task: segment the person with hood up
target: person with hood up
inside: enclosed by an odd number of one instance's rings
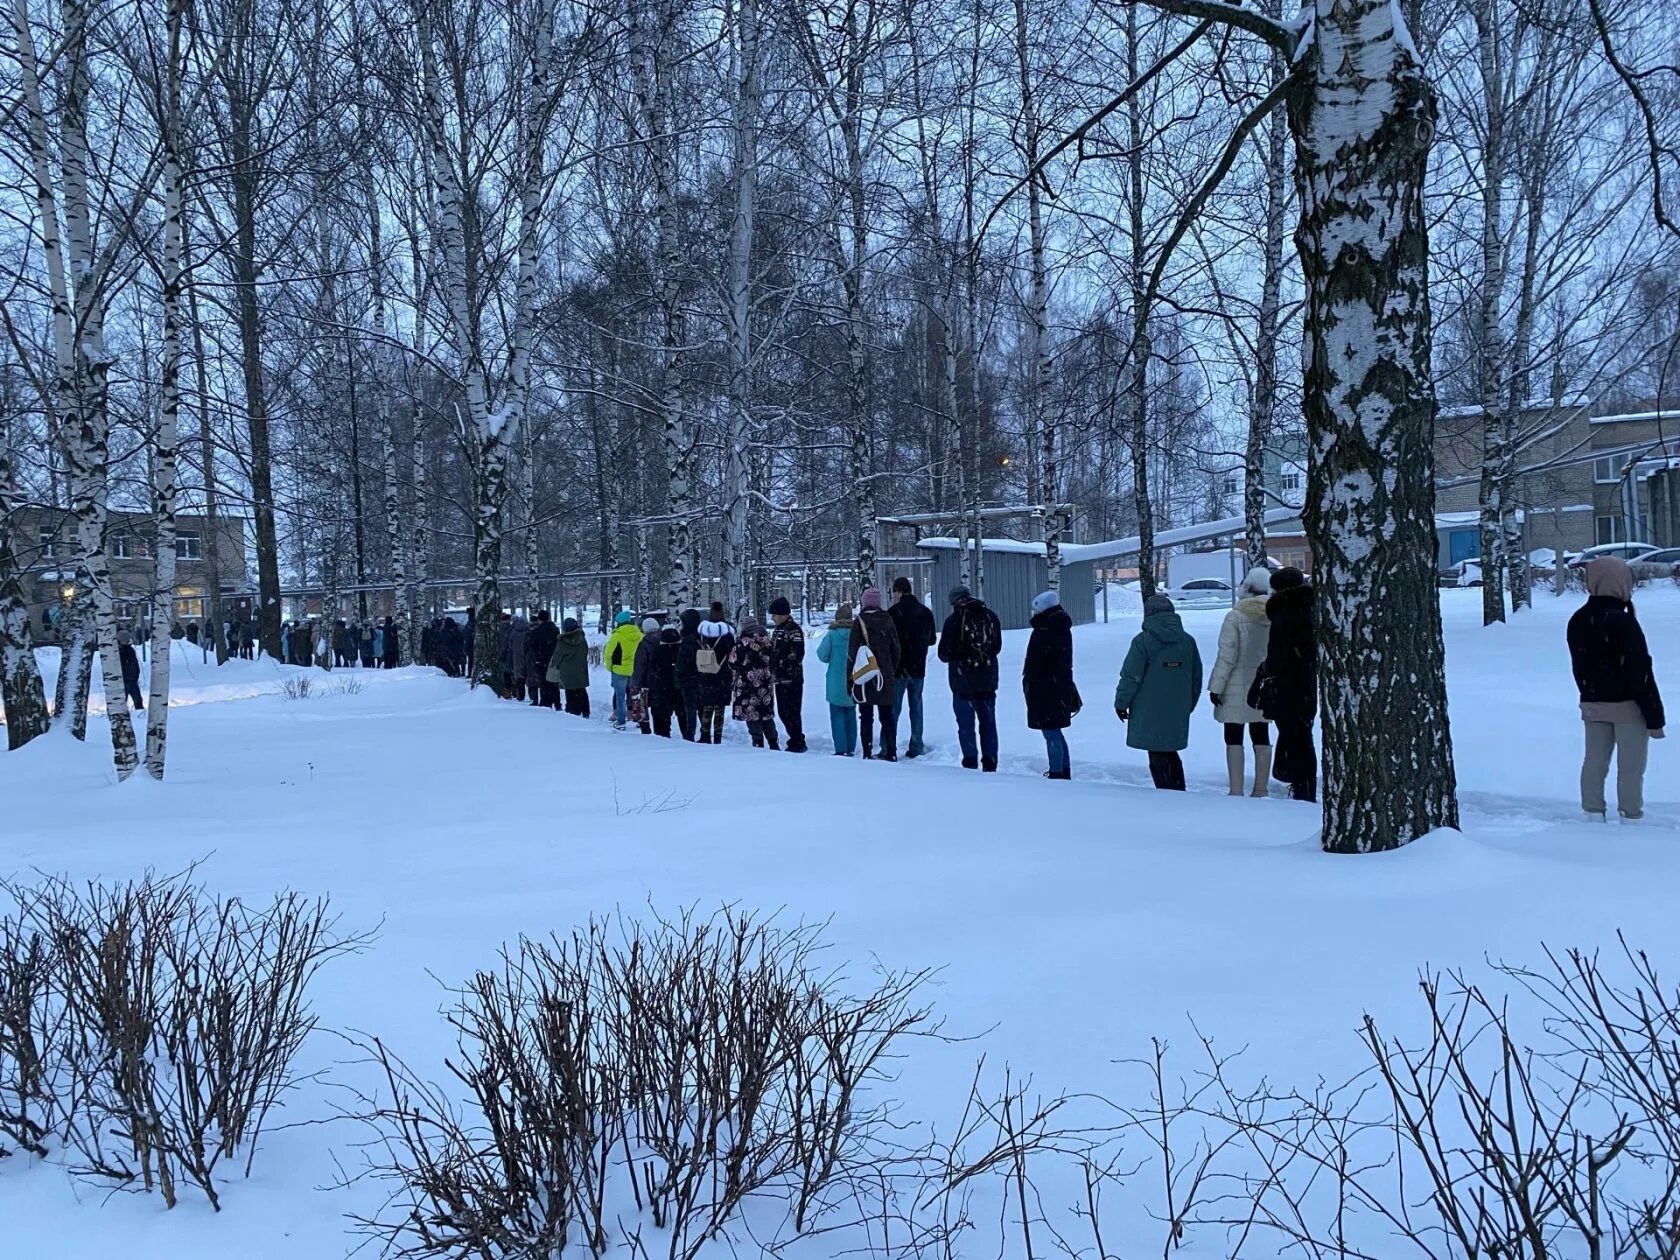
[[[548,610],[542,609],[536,613],[535,623],[527,632],[525,646],[526,678],[527,693],[533,706],[555,709],[561,707],[559,686],[548,678],[549,664],[559,640],[559,633]]]
[[[1186,784],[1180,752],[1189,745],[1189,719],[1202,690],[1202,664],[1195,640],[1186,632],[1170,598],[1156,593],[1145,601],[1143,627],[1132,642],[1116,688],[1114,706],[1118,717],[1128,725],[1127,746],[1147,752],[1152,779],[1157,789],[1184,791]]]
[[[633,658],[629,686],[629,716],[644,735],[652,733],[649,717],[649,670],[661,631],[659,619],[647,616],[641,623],[642,635]]]
[[[1299,569],[1288,567],[1270,575],[1272,595],[1267,604],[1269,631],[1264,666],[1250,692],[1250,703],[1278,727],[1272,775],[1290,786],[1290,796],[1297,801],[1316,802],[1317,758],[1312,732],[1317,706],[1314,612],[1315,592]]]
[[[636,623],[633,613],[622,609],[615,617],[613,629],[603,649],[603,658],[609,672],[613,693],[613,711],[612,724],[617,729],[623,729],[629,721],[631,675],[634,671],[635,655],[643,637],[643,631]]]
[[[139,684],[140,674],[140,662],[133,643],[132,632],[118,632],[118,647],[120,667],[125,692],[135,711],[143,711],[145,707]]]
[[[900,660],[893,701],[895,724],[909,707],[909,739],[905,757],[914,759],[925,752],[923,698],[925,683],[927,656],[937,637],[937,630],[932,612],[916,598],[910,579],[900,576],[894,580],[892,587],[895,598],[889,610],[897,631],[900,650]]]
[[[1031,632],[1026,651],[1022,676],[1029,728],[1040,731],[1046,744],[1049,767],[1044,777],[1054,780],[1071,780],[1070,755],[1064,732],[1083,705],[1074,681],[1072,619],[1060,604],[1058,593],[1046,590],[1032,600]]]
[[[693,715],[686,709],[679,677],[679,664],[682,651],[682,631],[674,624],[658,629],[657,635],[644,638],[644,647],[653,640],[644,680],[654,735],[670,739],[673,715],[677,717],[682,737],[691,743],[695,737]]]
[[[360,621],[355,648],[362,668],[373,668],[376,660],[375,631],[372,622],[365,618]]]
[[[735,640],[728,624],[719,618],[700,623],[698,630],[698,644],[693,657],[697,677],[699,708],[699,744],[722,744],[724,709],[731,703],[733,687],[729,661],[735,645]]]
[[[1243,796],[1245,767],[1243,737],[1246,726],[1253,747],[1255,764],[1253,797],[1267,797],[1272,757],[1269,726],[1264,713],[1248,705],[1248,695],[1267,652],[1271,629],[1266,610],[1272,573],[1264,567],[1255,567],[1242,579],[1237,603],[1226,615],[1221,627],[1216,658],[1207,684],[1215,719],[1223,724],[1230,796]]]
[[[740,634],[730,654],[733,695],[733,717],[746,724],[753,747],[780,749],[775,721],[775,675],[772,660],[772,641],[758,622],[750,614],[743,619]]]
[[[1633,572],[1625,560],[1609,556],[1592,559],[1585,570],[1589,599],[1569,620],[1567,638],[1584,727],[1585,751],[1580,777],[1582,809],[1595,820],[1607,819],[1605,787],[1613,752],[1617,766],[1617,802],[1620,819],[1633,823],[1643,818],[1643,781],[1650,740],[1665,738],[1665,712],[1648,646],[1632,604]]]
[[[892,618],[883,608],[882,593],[872,586],[863,591],[860,601],[861,607],[851,630],[848,652],[852,665],[851,683],[853,696],[858,705],[860,733],[864,759],[896,762],[896,725],[893,702],[901,653],[896,627]],[[880,751],[878,756],[872,752],[872,739],[877,716],[880,729]]]
[[[688,608],[680,613],[679,648],[676,673],[680,691],[679,725],[685,740],[692,742],[696,739],[699,725],[700,691],[698,656],[702,644],[699,631],[704,617],[698,609]]]
[[[848,651],[853,623],[852,608],[849,603],[841,603],[830,626],[818,643],[817,659],[825,665],[825,696],[829,710],[835,755],[850,758],[856,750],[858,733],[857,710],[851,691],[850,676],[852,667]]]
[[[789,753],[803,753],[808,750],[803,730],[802,712],[804,683],[805,636],[802,628],[791,614],[791,605],[787,599],[779,597],[768,606],[774,628],[771,632],[771,661],[774,677],[775,705],[787,735],[786,746]]]
[[[548,681],[558,687],[564,695],[564,707],[567,714],[588,718],[590,714],[588,689],[589,675],[588,642],[579,622],[574,618],[569,617],[564,619],[550,662],[547,674]]]
[[[504,695],[515,700],[524,700],[526,688],[526,645],[530,628],[524,618],[516,614],[503,613],[498,626],[500,667],[502,676]]]
[[[451,677],[461,677],[464,649],[461,625],[451,616],[444,616],[440,622],[438,641],[440,658],[447,674]]]
[[[996,722],[996,694],[999,683],[998,658],[1002,649],[1002,629],[997,616],[964,585],[952,589],[948,598],[952,609],[943,626],[937,649],[938,659],[947,664],[964,768],[995,772],[998,765],[998,740]]]
[[[399,631],[392,616],[387,616],[383,621],[382,656],[385,669],[394,669],[399,667],[401,659],[401,647]]]

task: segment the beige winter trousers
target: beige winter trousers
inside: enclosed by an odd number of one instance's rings
[[[1643,779],[1648,757],[1649,733],[1644,723],[1585,721],[1585,755],[1581,773],[1581,799],[1583,810],[1592,813],[1606,812],[1605,786],[1613,750],[1617,765],[1617,802],[1619,811],[1624,817],[1637,818],[1643,814]]]

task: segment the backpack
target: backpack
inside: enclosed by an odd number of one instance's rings
[[[986,666],[1001,653],[1002,646],[1001,635],[996,620],[987,614],[987,610],[976,601],[964,605],[961,611],[959,646],[960,659],[963,663],[978,667]]]
[[[721,663],[716,652],[713,648],[702,646],[696,650],[695,662],[697,673],[708,675],[715,675],[721,672]]]
[[[850,673],[850,689],[854,701],[861,705],[878,705],[884,701],[884,677],[876,657],[868,641],[867,627],[861,614],[856,623],[864,639],[855,655]]]

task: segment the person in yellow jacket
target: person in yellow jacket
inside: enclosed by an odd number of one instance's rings
[[[605,645],[603,656],[609,672],[613,690],[613,726],[622,730],[628,722],[630,682],[637,650],[644,636],[642,629],[636,625],[634,615],[628,611],[620,611],[615,618],[615,625]]]

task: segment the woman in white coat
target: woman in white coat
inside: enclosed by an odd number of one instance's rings
[[[1242,734],[1246,725],[1254,748],[1255,776],[1252,796],[1268,796],[1272,754],[1269,727],[1264,714],[1248,706],[1248,695],[1258,668],[1266,660],[1270,628],[1266,605],[1270,594],[1270,572],[1259,566],[1248,572],[1239,589],[1240,598],[1223,621],[1219,637],[1217,657],[1209,678],[1209,692],[1216,720],[1223,723],[1230,795],[1243,795],[1245,763]]]

